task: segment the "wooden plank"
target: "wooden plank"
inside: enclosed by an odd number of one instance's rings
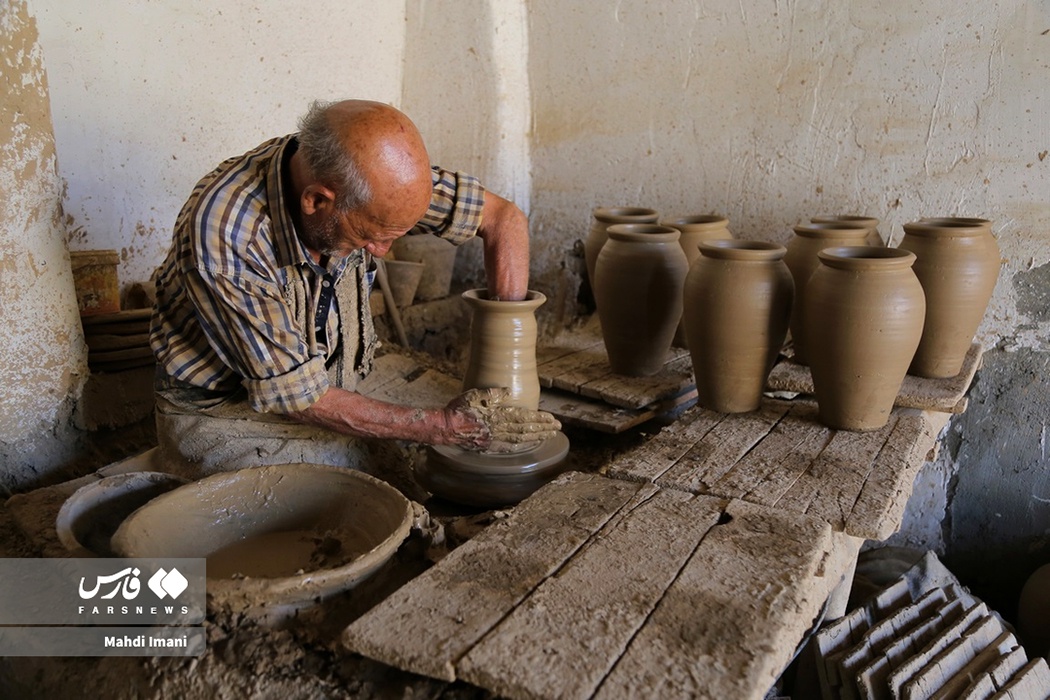
[[[995,699],[1024,700],[1044,700],[1050,696],[1050,669],[1045,658],[1035,658],[1022,667],[1004,687],[992,697]]]
[[[727,418],[723,415],[697,406],[684,413],[678,421],[662,428],[660,432],[646,443],[629,451],[607,467],[606,474],[614,478],[647,482],[654,482],[686,454],[714,428]]]
[[[832,536],[827,524],[817,519],[791,515],[734,500],[726,510],[728,517],[710,531],[599,689],[595,698],[732,698],[736,700],[763,698],[789,660],[800,639],[813,622],[825,600],[827,580],[820,577],[820,564],[831,548]]]
[[[696,390],[690,356],[672,352],[671,357],[662,370],[655,375],[648,377],[626,377],[616,374],[607,374],[579,386],[579,393],[584,396],[599,399],[616,406],[628,408],[641,408],[656,401],[662,400],[679,395],[685,392]]]
[[[541,367],[548,363],[586,348],[597,346],[603,346],[599,320],[596,313],[577,326],[563,330],[552,337],[537,339],[537,366]]]
[[[919,653],[900,664],[888,677],[887,684],[893,697],[902,697],[904,686],[919,675],[928,664],[969,630],[977,625],[989,615],[986,603],[977,602],[939,632]]]
[[[961,372],[953,378],[931,379],[908,375],[903,380],[895,405],[900,407],[959,413],[965,410],[966,404],[964,397],[981,362],[984,347],[978,343],[973,343],[965,356]],[[789,359],[783,359],[775,365],[767,380],[767,388],[771,391],[783,391],[811,395],[815,392],[809,367],[797,363]]]
[[[787,414],[783,416],[770,433],[711,487],[711,492],[726,497],[742,498],[754,504],[773,505],[808,468],[811,462],[826,446],[835,431],[817,422],[817,407],[813,402],[793,402]]]
[[[698,493],[718,494],[712,492],[712,487],[746,454],[769,433],[790,408],[790,403],[765,399],[759,409],[750,413],[736,415],[719,423],[672,466],[656,480],[657,485]]]
[[[680,407],[694,403],[697,395],[695,389],[668,400],[654,403],[642,409],[628,409],[612,406],[606,403],[551,389],[541,389],[539,408],[551,413],[566,425],[573,425],[607,433],[620,433]]]
[[[849,533],[871,539],[884,540],[897,531],[903,518],[904,509],[912,490],[916,475],[926,460],[927,453],[934,447],[938,431],[930,421],[929,414],[911,409],[897,409],[899,416],[898,422],[879,452],[872,467],[846,520],[845,529]]]
[[[557,478],[517,506],[509,518],[494,523],[350,625],[341,638],[346,649],[398,668],[444,680],[456,680],[455,663],[544,579],[552,575],[598,530],[626,504],[647,499],[655,487],[608,479],[592,474],[570,473]]]
[[[935,697],[939,690],[947,684],[950,679],[976,657],[979,652],[989,646],[1009,643],[1001,638],[1004,630],[997,618],[988,615],[977,622],[963,633],[962,637],[954,641],[931,660],[912,678],[903,687],[902,697],[906,700],[917,700]],[[1017,644],[1013,643],[1011,649]]]
[[[536,590],[456,666],[458,677],[508,698],[588,698],[610,670],[709,529],[718,523],[725,501],[662,490],[615,523],[611,522],[556,575]]]
[[[878,431],[864,432],[836,431],[827,445],[811,463],[810,467],[776,503],[777,508],[803,513],[809,513],[826,520],[837,530],[844,530],[848,518],[864,484],[867,480],[879,450],[887,440],[898,420],[898,416],[895,410],[886,426]],[[864,533],[848,532],[852,535],[864,537]]]

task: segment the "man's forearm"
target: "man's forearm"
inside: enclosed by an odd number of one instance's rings
[[[484,256],[487,286],[490,297],[515,301],[524,299],[528,290],[529,274],[529,242],[527,217],[515,204],[487,191],[481,228],[477,234],[484,240]]]

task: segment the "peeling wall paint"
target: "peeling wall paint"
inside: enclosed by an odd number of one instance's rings
[[[67,461],[76,451],[78,434],[71,422],[72,407],[81,390],[86,372],[86,355],[62,224],[59,181],[56,173],[55,152],[48,101],[48,86],[35,24],[24,2],[16,0],[0,5],[0,100],[0,189],[4,203],[0,215],[0,358],[0,488],[13,489],[31,482]]]
[[[54,127],[71,249],[114,249],[122,256],[119,272],[122,287],[147,279],[166,254],[175,217],[196,181],[227,157],[240,154],[268,138],[295,131],[297,119],[312,100],[358,96],[396,104],[400,97],[404,33],[404,3],[328,0],[312,3],[308,12],[293,11],[280,0],[240,0],[218,4],[199,0],[126,4],[117,0],[78,4],[62,0],[28,0],[40,28],[40,41],[49,75]]]

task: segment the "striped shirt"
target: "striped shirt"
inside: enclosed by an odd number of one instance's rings
[[[366,282],[357,298],[359,309],[340,308],[334,299],[324,332],[316,332],[312,321],[323,286],[363,280],[367,256],[360,250],[343,259],[323,259],[324,267],[315,262],[297,235],[285,201],[289,195],[282,168],[296,148],[295,134],[267,141],[244,155],[226,160],[197,184],[176,220],[172,244],[166,259],[155,274],[157,297],[151,328],[151,344],[160,368],[178,385],[231,395],[244,387],[254,411],[285,413],[307,409],[325,393],[331,382],[325,365],[349,329],[372,333],[371,318],[360,319],[369,314]],[[434,187],[430,209],[409,235],[432,233],[459,245],[474,236],[480,224],[485,192],[474,177],[433,167]],[[305,299],[297,300],[291,289],[305,289]],[[372,343],[375,338],[359,338],[358,346]]]

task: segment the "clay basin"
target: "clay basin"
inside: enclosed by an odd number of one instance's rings
[[[360,584],[391,558],[408,534],[413,518],[412,504],[392,486],[358,471],[311,464],[293,464],[258,467],[214,474],[160,496],[131,515],[113,536],[113,549],[124,557],[206,557],[208,602],[238,609],[316,602]]]
[[[66,549],[78,556],[88,556],[111,557],[116,556],[111,546],[111,538],[124,520],[133,512],[153,499],[187,483],[187,479],[160,472],[131,472],[102,478],[79,488],[61,506],[56,521],[56,529],[59,540]]]

